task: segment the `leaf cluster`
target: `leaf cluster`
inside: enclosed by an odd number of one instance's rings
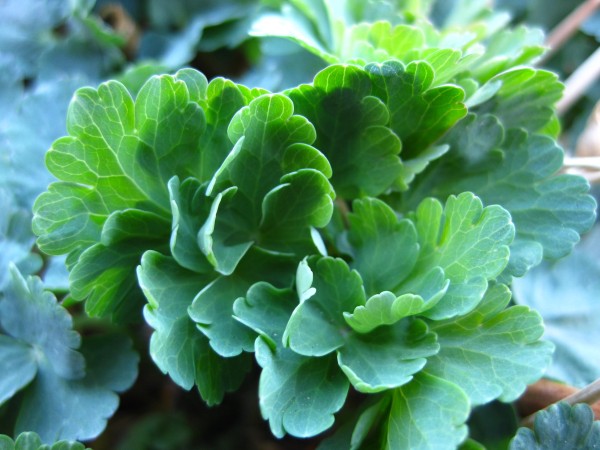
[[[554,345],[540,339],[544,331],[540,315],[525,306],[511,306],[511,283],[544,260],[564,257],[595,220],[595,203],[583,178],[558,173],[562,165],[554,106],[563,89],[553,73],[524,66],[543,52],[539,30],[505,27],[507,16],[459,1],[446,8],[435,2],[379,2],[298,0],[256,7],[256,1],[210,4],[202,20],[186,21],[189,5],[181,0],[166,12],[156,1],[150,15],[162,31],[156,35],[166,68],[180,66],[189,56],[189,46],[179,54],[167,52],[172,27],[180,27],[181,39],[193,46],[203,31],[215,39],[203,45],[222,45],[224,17],[238,30],[248,26],[243,14],[256,18],[251,27],[252,36],[288,39],[329,64],[310,81],[277,93],[184,69],[136,83],[125,77],[78,89],[66,113],[67,135],[54,140],[45,162],[55,180],[35,201],[33,223],[39,249],[50,256],[65,256],[69,275],[69,302],[84,302],[86,314],[122,324],[144,320],[152,329],[149,354],[157,366],[186,391],[195,387],[207,405],[215,405],[240,386],[254,359],[260,368],[259,407],[274,436],[312,437],[332,427],[352,388],[365,395],[365,402],[321,448],[456,448],[468,437],[466,422],[472,408],[495,400],[514,401],[549,365]],[[116,393],[126,389],[135,379],[136,356],[121,338],[79,339],[66,312],[35,278],[25,279],[13,268],[13,282],[0,299],[1,360],[22,368],[4,387],[0,403],[22,394],[15,431],[36,430],[46,443],[56,438],[56,416],[62,419],[61,438],[86,439],[98,434],[116,407]],[[84,424],[69,419],[93,408],[96,414]],[[108,350],[117,362],[111,369],[99,363]],[[7,221],[4,241],[13,242],[13,229]],[[243,5],[238,17],[226,8]],[[22,317],[35,317],[23,327]]]

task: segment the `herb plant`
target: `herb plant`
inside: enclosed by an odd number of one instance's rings
[[[67,113],[67,135],[56,140],[46,154],[46,167],[56,179],[34,202],[33,230],[41,253],[65,256],[69,275],[69,304],[83,303],[86,314],[124,326],[143,319],[152,329],[149,350],[153,362],[184,390],[196,388],[207,405],[216,405],[241,385],[254,360],[260,368],[259,407],[274,436],[312,437],[333,428],[339,411],[343,420],[321,444],[321,449],[454,449],[468,438],[467,420],[473,408],[498,400],[510,403],[543,374],[551,361],[554,344],[541,339],[544,330],[539,313],[511,302],[511,283],[542,262],[565,257],[594,222],[596,204],[583,177],[559,173],[564,155],[556,140],[560,128],[553,108],[563,89],[555,74],[530,66],[544,51],[539,30],[506,27],[507,16],[487,10],[482,3],[457,2],[449,11],[426,0],[399,6],[384,2],[298,0],[258,11],[249,34],[266,39],[287,39],[322,60],[323,67],[310,81],[275,92],[221,78],[210,80],[191,67],[151,77],[137,91],[115,80],[76,90]],[[116,407],[116,393],[127,389],[135,380],[137,360],[130,343],[118,336],[79,338],[68,314],[36,277],[26,278],[12,265],[12,281],[0,301],[0,364],[19,366],[19,374],[0,385],[0,403],[22,393],[15,431],[36,430],[45,443],[60,439],[88,439],[98,434]],[[37,264],[35,256],[19,255],[20,267]],[[99,358],[111,351],[112,367],[101,366]],[[360,400],[360,407],[344,408],[349,395]],[[92,408],[94,418],[76,420]]]

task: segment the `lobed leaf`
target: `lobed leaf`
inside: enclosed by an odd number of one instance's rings
[[[230,358],[222,358],[212,350],[205,335],[200,332],[188,314],[188,309],[197,293],[212,279],[210,275],[202,276],[184,269],[172,259],[155,252],[149,251],[144,254],[141,265],[138,269],[138,280],[149,302],[144,309],[144,316],[149,325],[155,329],[150,341],[150,355],[159,368],[171,377],[175,383],[187,390],[196,385],[201,396],[207,404],[212,406],[221,402],[225,393],[238,388],[249,368],[249,359],[244,357]]]
[[[600,423],[594,420],[593,410],[587,404],[577,404],[572,406],[564,402],[560,402],[536,414],[534,429],[520,428],[510,444],[510,450],[535,450],[574,449],[591,450],[597,448],[600,441]]]
[[[259,390],[260,406],[263,417],[268,420],[274,436],[282,437],[286,432],[298,437],[308,437],[319,433],[330,427],[334,421],[333,414],[339,410],[344,403],[348,389],[348,382],[339,369],[333,355],[317,358],[302,356],[282,346],[282,333],[296,302],[292,291],[288,289],[280,290],[266,283],[257,283],[251,287],[245,298],[237,300],[234,306],[236,318],[260,334],[255,343],[256,359],[263,369],[260,377]]]
[[[507,309],[511,294],[506,286],[499,284],[490,287],[481,303],[468,315],[449,321],[430,323],[432,331],[436,333],[440,346],[440,351],[428,359],[427,369],[429,373],[454,383],[465,392],[474,406],[486,403],[497,398],[504,402],[509,402],[519,397],[528,385],[539,379],[544,373],[550,362],[554,347],[550,342],[539,340],[543,333],[543,326],[540,315],[525,307],[515,306]]]

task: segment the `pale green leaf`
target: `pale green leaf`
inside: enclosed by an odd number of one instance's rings
[[[439,319],[465,314],[474,308],[482,298],[488,282],[500,275],[508,263],[509,253],[508,245],[513,241],[514,227],[507,211],[496,205],[488,206],[484,208],[480,199],[471,193],[462,193],[458,197],[452,196],[448,197],[445,207],[433,198],[424,200],[419,206],[415,215],[415,221],[420,247],[419,261],[415,270],[423,276],[436,267],[443,269],[445,277],[451,281],[447,293],[433,308],[425,313],[428,318]],[[410,292],[409,288],[401,286],[397,289],[401,293]]]
[[[77,442],[61,440],[57,442],[53,442],[49,444],[43,444],[38,434],[33,432],[22,432],[14,441],[9,437],[4,435],[0,435],[0,450],[92,450],[87,448],[82,444]]]
[[[62,306],[58,305],[56,299],[52,293],[44,290],[43,284],[39,278],[33,277],[24,278],[14,266],[11,266],[11,281],[0,300],[0,327],[5,334],[16,340],[11,346],[16,351],[15,345],[26,352],[20,357],[34,360],[38,364],[41,360],[45,361],[54,376],[69,379],[79,379],[83,377],[85,372],[85,363],[81,354],[76,350],[79,346],[81,340],[79,334],[73,330],[71,316]]]
[[[497,398],[505,402],[513,401],[521,395],[527,385],[537,381],[544,373],[550,362],[554,346],[550,342],[540,340],[544,330],[540,315],[526,307],[517,306],[505,309],[509,302],[511,294],[505,285],[492,285],[481,302],[469,315],[451,321],[430,323],[433,332],[437,334],[440,347],[440,352],[428,359],[427,372],[454,383],[462,389],[469,397],[471,404],[476,405],[487,403]]]
[[[447,85],[432,87],[434,76],[434,71],[430,64],[424,61],[411,63],[406,66],[398,61],[391,61],[381,64],[370,64],[366,68],[373,82],[373,93],[377,96],[387,105],[390,115],[390,127],[398,136],[402,142],[403,150],[403,160],[408,160],[417,157],[467,114],[467,110],[463,102],[465,95],[463,90],[457,86]]]
[[[35,376],[37,371],[37,365],[35,351],[33,347],[21,341],[5,335],[0,335],[0,374],[0,405],[9,399],[13,397],[15,393],[19,391],[29,384]]]
[[[268,420],[273,434],[279,438],[287,433],[299,437],[310,437],[328,429],[334,422],[333,414],[339,410],[344,403],[348,390],[348,381],[339,368],[333,355],[322,358],[312,358],[299,355],[283,347],[281,337],[287,321],[296,303],[293,292],[289,289],[280,290],[266,283],[257,283],[250,288],[247,296],[235,303],[234,309],[237,319],[261,335],[256,339],[255,348],[257,361],[263,369],[260,377],[259,390],[260,407],[263,417]]]
[[[437,353],[439,347],[434,333],[430,333],[427,326],[422,320],[404,320],[392,326],[380,327],[368,334],[359,334],[353,333],[342,348],[338,352],[338,363],[357,390],[361,392],[372,393],[378,392],[404,385],[412,379],[414,374],[421,370],[427,362],[426,358]]]
[[[592,450],[600,448],[600,422],[594,420],[593,410],[587,404],[577,404],[572,406],[564,402],[560,402],[551,406],[546,410],[538,412],[535,418],[534,429],[520,428],[517,434],[510,444],[509,450]]]
[[[188,309],[194,298],[211,280],[211,276],[203,276],[183,269],[173,259],[151,251],[144,254],[141,265],[138,269],[138,279],[149,303],[144,310],[144,318],[155,330],[150,341],[150,355],[159,368],[166,373],[180,386],[188,390],[196,385],[202,397],[208,405],[215,405],[221,402],[225,393],[237,389],[247,372],[249,359],[244,357],[222,358],[211,349],[205,335],[201,333],[188,315]]]
[[[28,430],[35,430],[44,442],[54,442],[60,439],[71,439],[88,440],[94,438],[104,430],[107,420],[118,408],[118,396],[115,392],[121,392],[129,388],[136,378],[138,357],[131,347],[131,342],[127,339],[117,335],[90,337],[85,339],[80,350],[86,360],[86,376],[78,380],[66,380],[56,375],[50,366],[50,362],[46,359],[39,361],[38,375],[24,392],[15,428],[16,433]]]
[[[343,311],[353,311],[356,307],[365,303],[365,297],[360,276],[356,271],[351,271],[347,264],[339,259],[323,258],[313,262],[314,281],[312,285],[316,291],[314,295],[300,303],[293,312],[285,329],[283,343],[297,353],[308,356],[322,356],[328,354],[344,345],[349,330],[343,315]]]

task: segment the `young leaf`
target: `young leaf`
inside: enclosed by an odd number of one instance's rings
[[[255,243],[269,250],[284,252],[300,248],[305,255],[315,248],[310,235],[310,226],[323,226],[328,222],[333,210],[332,201],[334,194],[324,174],[319,170],[311,168],[303,169],[290,162],[290,152],[305,153],[296,157],[303,161],[323,161],[316,150],[309,145],[315,140],[314,127],[303,117],[293,114],[293,105],[290,99],[282,95],[261,95],[236,114],[229,125],[228,134],[235,147],[215,174],[208,188],[208,196],[234,186],[237,190],[227,207],[217,213],[212,235],[213,244],[229,250],[224,253],[226,259],[232,252],[237,253],[233,261],[239,261],[251,244]],[[227,272],[221,272],[227,276],[236,268],[232,264]],[[316,163],[320,167],[328,171],[329,166]],[[294,172],[286,173],[292,167]]]
[[[587,404],[577,404],[573,406],[563,402],[551,406],[546,410],[536,413],[534,429],[520,428],[510,444],[509,450],[554,450],[573,449],[590,450],[598,448],[600,440],[600,422],[594,420],[593,410]]]
[[[525,307],[516,306],[506,309],[512,295],[506,286],[500,284],[491,286],[480,304],[468,315],[455,320],[430,323],[432,331],[437,334],[440,347],[440,351],[428,359],[427,372],[452,382],[458,386],[467,394],[472,405],[477,406],[498,398],[505,402],[513,401],[523,392],[526,386],[540,378],[544,373],[550,361],[554,347],[550,342],[539,340],[543,332],[541,316]]]
[[[382,64],[369,64],[365,68],[369,73],[373,83],[373,93],[387,105],[390,115],[390,127],[401,139],[403,147],[403,159],[408,160],[416,157],[426,150],[446,132],[468,113],[463,102],[465,95],[463,90],[456,86],[446,85],[432,88],[434,77],[434,69],[426,62],[413,62],[405,66],[397,61],[390,61]]]
[[[287,321],[296,303],[293,293],[290,289],[279,290],[266,283],[257,283],[251,287],[246,297],[235,302],[234,309],[236,318],[260,334],[255,343],[256,358],[263,370],[261,374],[259,387],[260,407],[264,418],[269,420],[271,430],[275,436],[282,437],[286,432],[298,437],[307,437],[315,435],[329,428],[334,422],[333,414],[339,410],[344,403],[348,389],[348,382],[338,367],[333,355],[320,358],[305,357],[283,347],[281,337]]]
[[[557,75],[551,72],[529,68],[516,68],[502,73],[489,80],[488,84],[500,83],[500,88],[492,98],[475,109],[478,114],[489,113],[499,118],[506,129],[517,128],[524,128],[530,132],[538,132],[554,118],[554,105],[562,97],[563,85],[558,80]]]
[[[387,127],[389,116],[387,109],[383,103],[372,95],[371,82],[367,73],[359,67],[346,65],[333,65],[318,73],[311,85],[302,85],[286,93],[293,101],[297,112],[310,120],[315,126],[317,133],[316,147],[322,150],[330,162],[333,169],[332,183],[338,195],[347,198],[355,197],[361,194],[374,195],[380,194],[390,187],[401,174],[402,166],[399,156],[401,143],[395,134]]]
[[[232,306],[237,299],[245,296],[250,286],[259,281],[267,281],[279,287],[291,286],[296,262],[291,256],[275,254],[254,247],[249,250],[248,257],[241,262],[234,274],[227,276],[220,276],[206,286],[196,295],[188,312],[191,318],[196,322],[199,329],[209,338],[211,347],[220,355],[226,357],[232,357],[238,355],[242,352],[252,350],[255,335],[246,327],[242,325],[232,317]]]
[[[353,250],[351,267],[357,270],[361,275],[367,295],[373,295],[386,290],[392,290],[397,286],[410,274],[416,263],[419,249],[415,227],[409,220],[399,220],[393,210],[383,202],[377,199],[366,198],[353,201],[352,213],[347,216],[350,226],[348,238]]]
[[[392,392],[392,402],[386,427],[384,440],[386,449],[407,448],[417,450],[434,448],[441,449],[453,449],[464,440],[467,434],[467,430],[464,424],[468,416],[469,404],[465,395],[458,387],[447,381],[425,373],[420,373],[408,384]]]
[[[509,252],[508,245],[512,242],[514,231],[510,216],[502,207],[495,205],[484,208],[480,199],[467,191],[457,197],[449,196],[444,209],[437,200],[432,198],[424,200],[419,206],[415,215],[415,223],[421,249],[415,272],[416,276],[427,277],[435,267],[440,267],[450,282],[448,290],[442,299],[424,314],[428,317],[437,320],[467,313],[477,305],[486,291],[488,281],[496,278],[508,264]],[[401,293],[411,293],[410,283],[406,283],[396,290]]]
[[[323,356],[336,350],[338,354],[338,363],[356,389],[362,392],[377,392],[399,386],[411,380],[413,374],[419,371],[426,363],[425,357],[435,354],[439,348],[434,335],[422,321],[409,319],[392,325],[375,329],[369,329],[369,333],[357,333],[347,326],[343,313],[352,310],[365,303],[360,277],[357,272],[351,271],[343,261],[330,258],[322,258],[317,261],[313,260],[315,294],[301,302],[293,311],[283,334],[283,344],[299,354],[309,356]]]
[[[144,251],[149,249],[162,250],[166,236],[170,233],[171,207],[167,183],[174,175],[183,179],[194,175],[202,183],[209,178],[231,149],[224,129],[236,110],[247,102],[255,93],[236,87],[232,82],[216,81],[207,86],[203,75],[189,68],[170,76],[153,77],[143,86],[134,102],[121,84],[113,81],[101,85],[98,89],[86,88],[79,90],[71,104],[67,119],[70,136],[57,140],[47,155],[47,164],[54,175],[62,181],[52,185],[36,202],[33,228],[38,236],[38,245],[47,252],[53,254],[69,253],[72,264],[71,284],[73,298],[80,300],[89,297],[88,313],[105,316],[123,310],[136,309],[135,300],[141,297],[135,283],[134,269]],[[99,277],[107,289],[96,289],[92,280]],[[117,255],[118,270],[113,270],[112,260]],[[134,305],[123,306],[126,298]]]
[[[237,389],[242,381],[249,367],[247,357],[222,358],[212,350],[205,335],[200,332],[188,314],[188,309],[194,298],[211,280],[210,276],[203,276],[183,269],[172,259],[155,252],[149,251],[144,254],[141,265],[138,269],[138,277],[141,287],[149,302],[144,309],[145,320],[155,329],[150,341],[150,355],[159,368],[166,373],[180,386],[188,390],[197,385],[200,395],[209,406],[221,403],[224,393]]]
[[[470,189],[487,204],[500,204],[509,211],[516,228],[515,240],[511,246],[511,260],[507,270],[509,275],[520,276],[541,261],[542,256],[551,259],[558,259],[568,254],[579,239],[579,234],[589,229],[595,220],[595,201],[588,193],[588,183],[582,178],[567,174],[555,175],[562,165],[563,153],[553,140],[545,136],[514,130],[508,133],[501,146],[503,159],[485,171],[470,172],[456,165],[446,165],[430,172],[421,181],[431,189],[432,194],[441,196]]]

